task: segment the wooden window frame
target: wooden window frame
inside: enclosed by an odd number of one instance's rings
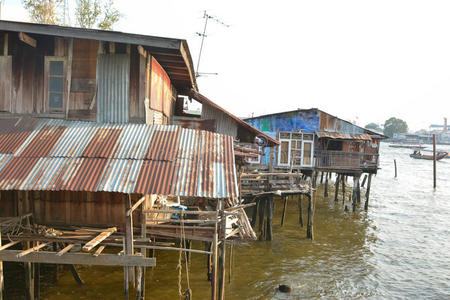
[[[45,108],[45,112],[52,113],[64,113],[66,110],[67,88],[68,85],[67,80],[67,62],[68,62],[66,57],[52,56],[45,56],[44,69],[44,94]],[[63,90],[62,107],[57,109],[53,108],[50,108],[50,92],[49,88],[50,78],[50,61],[63,61]]]

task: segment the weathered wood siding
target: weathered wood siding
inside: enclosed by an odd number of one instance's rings
[[[219,133],[229,135],[233,137],[237,137],[238,133],[238,126],[236,122],[227,115],[221,111],[217,109],[206,104],[202,104],[202,119],[206,120],[211,119],[215,120],[216,128],[216,132]]]
[[[15,216],[33,212],[33,218],[35,223],[55,226],[95,226],[106,227],[117,226],[121,228],[125,221],[125,207],[124,194],[100,192],[94,193],[89,192],[47,191],[0,191],[0,217]],[[131,195],[133,204],[141,195]],[[136,213],[135,221],[136,227],[140,220]]]

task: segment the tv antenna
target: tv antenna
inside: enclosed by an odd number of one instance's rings
[[[204,41],[205,37],[207,37],[206,33],[208,22],[209,18],[210,19],[221,25],[226,27],[230,27],[230,25],[228,25],[223,22],[216,17],[208,14],[205,9],[203,17],[205,20],[203,32],[204,33],[196,32],[197,35],[202,37],[197,66],[196,73],[195,71],[195,76],[198,77],[202,75],[218,75],[218,73],[199,73],[199,68]]]

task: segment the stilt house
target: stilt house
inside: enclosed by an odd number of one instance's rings
[[[256,136],[268,146],[279,144],[276,140],[232,115],[199,93],[193,70],[192,58],[185,40],[140,35],[117,32],[5,21],[0,21],[0,152],[0,233],[9,237],[7,244],[0,247],[0,299],[3,283],[1,261],[24,262],[26,267],[27,297],[34,300],[38,293],[32,286],[32,277],[39,282],[38,263],[66,264],[113,265],[124,266],[126,296],[129,282],[134,283],[139,298],[143,299],[145,288],[145,267],[155,265],[155,259],[148,256],[147,249],[174,250],[173,244],[160,242],[161,238],[182,240],[184,247],[180,251],[190,251],[190,240],[200,240],[210,244],[208,251],[195,251],[209,255],[213,299],[217,294],[223,300],[225,239],[236,235],[254,238],[254,233],[240,204],[235,155],[241,159],[255,154],[248,150],[235,151],[238,142],[254,144]],[[179,106],[189,96],[203,103],[202,116],[187,116]],[[119,254],[102,254],[104,247],[119,247]]]

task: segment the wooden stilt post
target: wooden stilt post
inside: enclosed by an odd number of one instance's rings
[[[83,285],[84,283],[84,282],[81,278],[78,272],[77,271],[75,266],[71,264],[70,266],[69,264],[69,268],[75,280],[78,284]]]
[[[281,227],[283,227],[285,219],[286,212],[288,199],[289,196],[285,196],[284,199],[284,203],[282,216],[281,223]]]
[[[40,265],[39,263],[35,263],[34,266],[34,300],[36,300],[40,299]]]
[[[3,269],[3,263],[4,262],[0,261],[0,300],[3,300],[4,280]],[[0,246],[2,246],[2,241],[1,226],[0,229]]]
[[[131,199],[130,195],[124,194],[125,206],[125,226],[124,249],[125,255],[133,255],[134,253],[133,225],[132,214],[127,215],[127,213],[132,207],[131,203]],[[135,283],[134,276],[135,278],[134,267],[125,267],[125,291],[126,297],[129,298],[129,282]]]
[[[309,238],[312,240],[314,239],[313,234],[313,222],[314,210],[314,206],[313,199],[311,191],[308,195],[307,193],[306,195],[308,199],[308,211],[307,230],[307,238]]]
[[[321,175],[320,184],[324,183],[323,182],[324,176],[324,172],[321,172]]]
[[[325,180],[324,193],[324,197],[328,197],[328,174],[325,175]]]
[[[211,281],[211,279],[212,269],[211,271],[212,266],[211,262],[212,258],[211,254],[208,254],[207,257],[207,280],[210,281]],[[205,242],[205,251],[211,252],[212,248],[212,243],[208,242]]]
[[[340,175],[338,174],[335,181],[335,196],[334,201],[337,202],[338,200],[339,185],[340,183]]]
[[[303,226],[303,219],[302,204],[302,200],[303,194],[299,194],[298,197],[299,216],[299,223],[302,228]]]
[[[145,298],[145,286],[146,268],[144,267],[140,267],[138,268],[137,277],[138,275],[137,282],[137,300],[144,300]],[[147,230],[146,217],[147,215],[143,212],[148,209],[147,205],[149,196],[143,196],[147,198],[144,201],[141,205],[140,219],[141,221],[141,238],[145,239],[147,236]],[[143,257],[147,257],[147,249],[145,248],[141,248],[140,251],[143,256]]]
[[[266,209],[265,210],[266,204],[266,199],[267,198],[263,197],[259,199],[259,220],[258,229],[260,233],[259,241],[264,239],[264,217]]]
[[[395,174],[395,178],[397,178],[397,166],[396,159],[394,159],[394,164]]]
[[[266,240],[271,241],[272,241],[273,230],[272,225],[273,214],[274,204],[274,200],[273,196],[266,198],[267,214],[267,218],[266,216],[267,221],[266,223],[267,227],[266,231],[267,235],[266,236]]]
[[[254,228],[256,224],[256,221],[258,214],[259,199],[257,198],[255,198],[255,204],[253,210],[252,218],[251,222],[251,226]]]
[[[366,211],[368,210],[369,198],[370,193],[371,183],[372,174],[369,174],[367,186],[366,193],[365,209]]]
[[[356,211],[357,197],[357,186],[356,188],[357,183],[356,176],[353,176],[353,182],[352,199],[352,209],[354,213]]]
[[[25,278],[26,294],[26,299],[30,300],[34,300],[34,264],[30,263],[24,263]],[[22,249],[29,249],[30,247],[30,242],[26,242],[22,243]]]
[[[225,267],[226,257],[226,218],[224,212],[224,206],[223,199],[219,199],[220,209],[220,214],[221,218],[220,231],[221,232],[220,236],[221,240],[220,249],[219,266],[220,270],[219,285],[219,300],[224,300],[225,294],[226,271],[226,265]]]
[[[229,267],[228,278],[228,282],[231,283],[232,274],[233,260],[233,244],[230,244],[229,259]]]
[[[218,256],[218,233],[219,229],[218,222],[216,222],[215,225],[215,231],[212,244],[212,260],[211,265],[212,263],[211,270],[211,298],[212,300],[216,300],[217,298],[217,279],[218,272],[217,268]],[[219,205],[218,208],[220,208]]]
[[[366,173],[361,184],[361,187],[364,187],[366,181],[368,177],[368,176]]]
[[[436,186],[436,134],[433,134],[433,187],[435,190]]]
[[[357,175],[356,178],[356,191],[357,203],[361,203],[360,186],[360,175]]]
[[[345,191],[346,183],[345,185],[346,181],[346,176],[342,175],[341,174],[342,180],[342,191],[343,201],[344,203],[345,195]]]

